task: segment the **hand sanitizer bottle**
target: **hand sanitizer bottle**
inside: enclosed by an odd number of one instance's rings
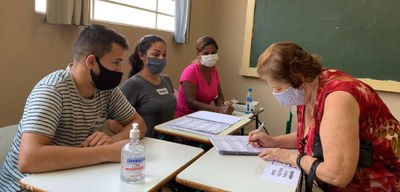
[[[137,123],[133,123],[130,132],[130,141],[122,148],[121,157],[121,173],[120,177],[123,182],[131,184],[132,183],[138,183],[144,181],[145,173],[144,175],[145,167],[145,148],[142,142],[139,138],[140,138],[140,131]]]

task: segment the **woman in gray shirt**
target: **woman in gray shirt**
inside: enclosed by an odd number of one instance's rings
[[[165,41],[160,36],[154,35],[146,35],[139,40],[132,55],[128,58],[132,68],[129,74],[129,79],[124,82],[121,88],[123,93],[131,104],[135,107],[136,111],[142,116],[146,123],[148,129],[147,130],[146,136],[150,137],[154,137],[154,126],[170,120],[174,118],[174,114],[176,107],[176,98],[174,94],[174,89],[170,79],[166,74],[161,74],[166,64],[166,60],[167,50]]]

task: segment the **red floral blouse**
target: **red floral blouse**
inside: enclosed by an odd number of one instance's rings
[[[369,167],[358,167],[353,179],[346,188],[342,189],[332,186],[328,186],[329,191],[348,191],[361,192],[400,191],[400,143],[399,139],[400,131],[400,123],[391,113],[385,104],[374,90],[368,85],[349,75],[337,70],[329,69],[324,69],[320,74],[315,106],[313,112],[313,118],[308,131],[304,136],[304,120],[305,106],[298,106],[297,111],[298,122],[297,141],[297,147],[300,153],[312,154],[312,146],[316,132],[314,131],[320,127],[315,122],[321,122],[325,99],[331,92],[338,91],[345,91],[351,94],[357,101],[360,107],[359,128],[359,137],[371,141],[373,145],[373,164]]]

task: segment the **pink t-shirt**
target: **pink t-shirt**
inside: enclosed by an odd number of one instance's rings
[[[211,80],[209,85],[206,80],[202,75],[200,67],[197,62],[195,62],[186,67],[182,73],[180,80],[180,84],[178,92],[176,115],[178,117],[186,115],[196,111],[188,108],[182,86],[182,82],[189,82],[195,85],[197,93],[196,100],[205,103],[209,104],[217,98],[218,94],[219,76],[217,71],[215,67],[212,67],[210,72]]]

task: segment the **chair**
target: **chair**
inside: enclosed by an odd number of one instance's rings
[[[18,124],[14,124],[16,125],[5,126],[7,127],[1,127],[0,130],[0,167],[2,166],[4,161],[6,158],[8,152],[12,144],[13,139],[15,136],[17,132],[18,128]]]

